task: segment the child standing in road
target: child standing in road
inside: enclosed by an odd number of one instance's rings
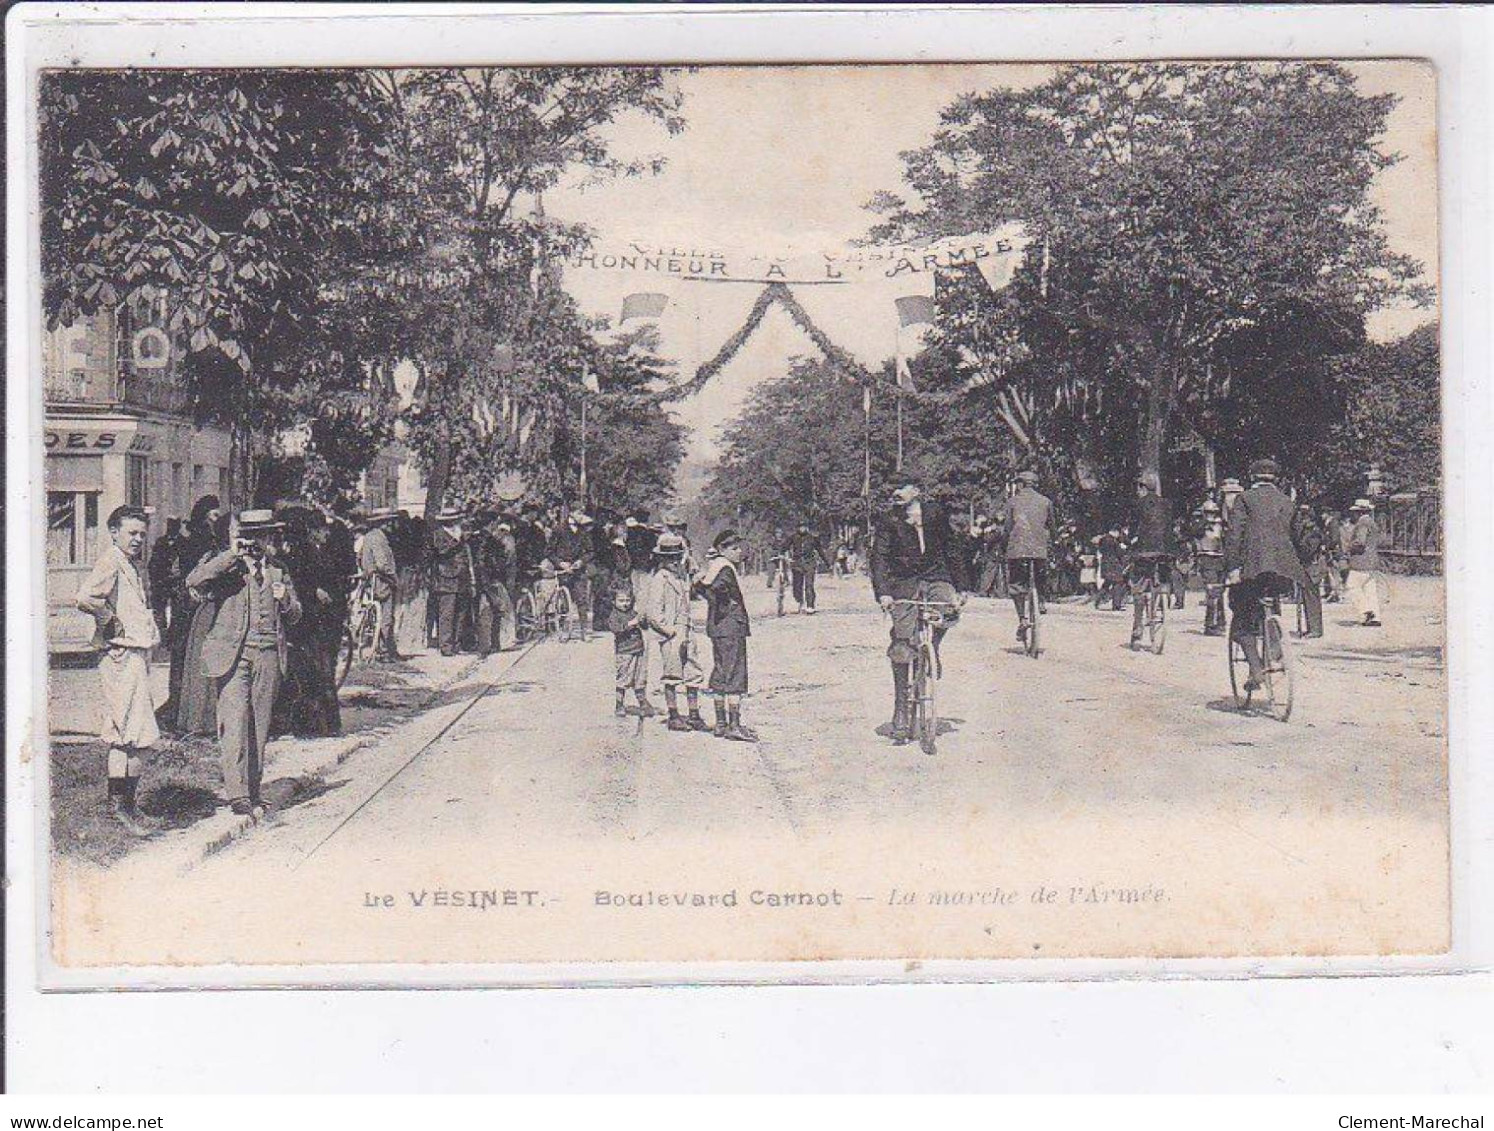
[[[708,687],[715,699],[715,735],[735,741],[756,742],[759,736],[740,722],[741,698],[748,693],[747,638],[750,634],[750,623],[737,573],[741,552],[741,540],[735,531],[729,529],[716,536],[706,569],[695,582],[695,590],[704,595],[708,603],[707,633],[712,643],[713,664]]]
[[[627,714],[626,693],[631,688],[636,696],[639,714],[644,717],[653,716],[657,712],[648,699],[642,619],[635,611],[632,590],[624,588],[615,592],[607,626],[614,635],[614,646],[616,662],[616,683],[615,716],[622,717]]]
[[[651,585],[646,620],[659,639],[662,667],[662,682],[668,715],[668,730],[680,732],[711,729],[699,713],[699,693],[704,677],[696,659],[691,623],[690,586],[686,565],[687,544],[680,535],[667,531],[659,536],[655,552],[657,565]],[[679,713],[678,690],[682,685],[685,690],[689,714],[687,719]]]

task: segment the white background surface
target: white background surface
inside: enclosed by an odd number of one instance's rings
[[[633,1090],[854,1089],[1358,1091],[1487,1089],[1492,1030],[1488,975],[999,985],[451,991],[37,994],[38,828],[33,767],[18,761],[42,693],[41,542],[36,536],[41,449],[37,286],[9,287],[7,605],[7,1010],[9,1087],[24,1091]],[[460,18],[447,8],[410,22],[392,18],[413,8],[273,6],[216,10],[231,22],[182,22],[197,6],[63,7],[75,25],[19,26],[60,10],[55,4],[13,8],[8,29],[9,170],[26,171],[27,90],[39,62],[90,65],[446,64],[507,62],[937,60],[1256,56],[1417,56],[1435,59],[1441,78],[1444,338],[1451,675],[1457,967],[1482,966],[1489,953],[1490,741],[1490,507],[1488,17],[1482,10],[1290,9],[818,12],[620,11],[575,16],[561,9]],[[9,184],[10,278],[27,279],[35,269],[29,176]]]

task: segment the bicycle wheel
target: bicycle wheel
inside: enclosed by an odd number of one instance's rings
[[[552,632],[563,642],[573,637],[573,616],[575,611],[568,591],[562,586],[556,591],[551,611]]]
[[[1148,626],[1151,651],[1160,656],[1164,651],[1166,635],[1166,618],[1168,595],[1166,591],[1154,587],[1150,600],[1150,606],[1148,612]]]
[[[366,664],[373,659],[377,645],[378,625],[378,611],[376,606],[370,604],[364,607],[358,615],[356,625],[353,631],[353,637],[356,653],[356,659],[359,664]]]
[[[931,644],[925,642],[920,648],[919,657],[915,664],[914,688],[915,700],[914,730],[924,753],[931,755],[936,752],[937,730],[937,710],[934,696],[933,659]]]
[[[533,595],[527,592],[521,594],[514,608],[515,639],[518,644],[528,644],[540,634],[540,627],[536,613]]]
[[[1251,704],[1252,692],[1244,688],[1249,676],[1249,668],[1243,647],[1235,638],[1232,619],[1226,630],[1227,649],[1230,681],[1232,694],[1236,707],[1243,711],[1248,710]]]
[[[1278,721],[1285,722],[1290,718],[1294,696],[1294,659],[1290,648],[1286,642],[1280,620],[1274,615],[1267,615],[1263,622],[1262,637],[1264,681],[1268,710]]]
[[[784,605],[785,601],[785,585],[780,574],[777,584],[776,601],[776,613],[779,618],[785,615]]]
[[[1024,646],[1027,656],[1036,658],[1040,655],[1039,624],[1038,600],[1035,584],[1030,582],[1024,600],[1029,627]]]
[[[340,642],[336,660],[335,677],[335,686],[340,689],[346,680],[353,666],[356,650],[356,644],[352,630],[345,627]]]

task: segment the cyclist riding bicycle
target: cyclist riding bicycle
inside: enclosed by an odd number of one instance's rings
[[[892,492],[891,511],[878,520],[871,552],[870,569],[874,594],[883,610],[891,614],[890,644],[886,653],[891,663],[894,689],[893,742],[901,746],[909,741],[911,725],[908,697],[911,666],[915,657],[919,623],[918,607],[900,602],[920,600],[950,605],[950,612],[935,630],[935,649],[958,617],[957,607],[963,603],[968,582],[947,511],[935,501],[924,499],[918,486],[907,484]]]
[[[1135,594],[1133,622],[1130,643],[1134,649],[1142,640],[1147,608],[1146,595],[1156,587],[1166,588],[1170,585],[1172,566],[1177,550],[1172,537],[1172,508],[1170,502],[1161,496],[1159,477],[1155,471],[1147,470],[1138,477],[1135,528],[1136,532],[1129,559],[1129,579]]]
[[[1019,618],[1017,639],[1025,643],[1029,628],[1026,596],[1029,575],[1036,586],[1039,610],[1045,611],[1044,595],[1049,548],[1055,534],[1055,516],[1051,500],[1036,490],[1038,474],[1030,469],[1017,473],[1018,489],[1007,501],[1003,516],[1003,526],[1006,532],[1006,555],[1010,593]]]
[[[1226,528],[1225,553],[1232,638],[1241,645],[1250,672],[1244,689],[1252,691],[1262,687],[1262,659],[1257,641],[1262,616],[1261,599],[1289,593],[1294,584],[1309,584],[1289,534],[1295,505],[1277,485],[1279,466],[1274,459],[1256,459],[1250,466],[1250,486],[1229,507]]]

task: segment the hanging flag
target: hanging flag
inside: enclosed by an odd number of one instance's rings
[[[923,329],[932,324],[935,311],[934,298],[929,295],[911,295],[895,299],[899,322],[896,339],[896,373],[899,388],[912,392],[915,388],[908,359],[921,349]]]
[[[895,299],[901,329],[920,324],[931,324],[934,320],[935,306],[933,297],[926,295],[912,295]]]
[[[623,302],[621,313],[620,324],[624,324],[633,319],[638,318],[656,319],[662,316],[668,304],[668,296],[661,293],[640,292],[627,295]]]
[[[599,380],[596,374],[593,370],[590,365],[583,364],[582,373],[582,384],[585,389],[590,392],[596,393],[600,391]]]

